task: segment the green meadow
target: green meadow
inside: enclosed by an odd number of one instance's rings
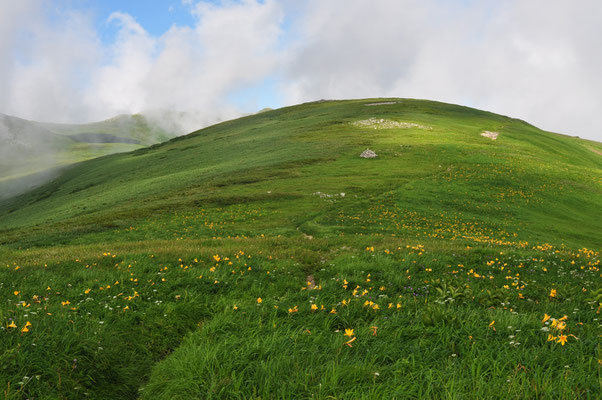
[[[601,394],[600,315],[602,292],[599,252],[602,242],[602,144],[543,131],[521,120],[456,105],[414,99],[365,99],[306,103],[228,121],[158,144],[80,162],[64,169],[55,179],[23,195],[0,201],[0,399],[502,399],[599,399]],[[379,156],[368,159],[359,156],[368,147]],[[481,136],[483,132],[497,132],[497,139]]]

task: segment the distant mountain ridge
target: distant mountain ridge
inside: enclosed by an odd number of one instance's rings
[[[97,122],[81,124],[72,124],[50,123],[32,122],[36,125],[58,134],[72,137],[77,135],[88,134],[102,134],[111,136],[106,136],[110,143],[116,143],[117,138],[137,140],[137,144],[150,145],[164,141],[176,136],[179,132],[169,132],[150,122],[147,117],[141,114],[122,114],[111,118]],[[91,143],[99,143],[93,136],[89,136]],[[75,140],[81,142],[86,140]],[[80,135],[80,139],[85,137]]]
[[[134,150],[142,147],[162,142],[183,133],[174,129],[169,131],[152,122],[145,116],[140,114],[130,115],[123,114],[103,121],[83,124],[73,124],[51,123],[32,121],[0,113],[0,198],[4,198],[35,187],[53,174],[56,168],[97,157],[115,153]]]

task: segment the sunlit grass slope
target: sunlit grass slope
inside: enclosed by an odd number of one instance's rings
[[[375,398],[596,398],[600,392],[597,331],[601,297],[599,259],[602,213],[602,165],[600,144],[544,131],[516,119],[455,105],[408,99],[371,99],[307,103],[225,122],[161,144],[81,162],[38,189],[0,203],[0,301],[7,306],[0,309],[0,387],[6,398]],[[376,152],[377,159],[360,158],[366,147]],[[498,133],[496,141],[481,135],[485,130]]]
[[[52,227],[66,235],[74,231],[81,240],[82,232],[104,223],[126,228],[139,218],[168,214],[170,210],[191,210],[211,206],[259,203],[268,210],[278,212],[278,219],[269,213],[250,224],[236,224],[229,236],[275,228],[282,234],[299,235],[297,228],[317,236],[359,231],[385,234],[408,230],[428,230],[426,237],[469,235],[483,237],[501,233],[510,241],[530,240],[582,245],[594,245],[602,211],[600,207],[600,156],[588,148],[588,143],[575,138],[543,132],[521,121],[463,107],[425,101],[405,100],[394,104],[366,106],[364,101],[314,103],[272,111],[220,124],[172,141],[133,152],[93,160],[74,167],[48,185],[4,204],[0,212],[0,223],[7,228],[44,225],[44,229]],[[407,128],[381,129],[353,126],[352,122],[375,117],[420,124],[432,129]],[[359,154],[369,146],[380,156],[373,160],[360,159]],[[494,141],[479,135],[484,130],[500,132],[499,138]],[[444,230],[456,222],[463,232]],[[318,192],[328,195],[345,193],[345,197],[321,197]],[[26,235],[35,238],[36,229]],[[205,237],[201,232],[190,237]]]

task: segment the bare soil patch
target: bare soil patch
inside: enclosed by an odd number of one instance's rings
[[[481,134],[481,136],[489,138],[493,140],[496,140],[499,134],[498,132],[487,131],[483,131]]]
[[[363,128],[381,129],[404,128],[404,129],[413,128],[431,130],[432,128],[430,127],[414,123],[378,118],[369,118],[371,119],[357,121],[353,122],[352,125]]]
[[[397,104],[401,102],[393,101],[389,101],[387,102],[383,102],[367,103],[363,105],[368,106],[373,106],[384,105],[388,105]]]

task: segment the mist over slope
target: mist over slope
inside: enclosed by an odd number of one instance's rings
[[[65,124],[37,122],[0,114],[0,198],[7,198],[31,189],[55,177],[61,167],[85,160],[110,154],[127,151],[158,143],[188,132],[189,127],[194,125],[194,118],[185,113],[162,111],[147,114],[121,115],[103,121],[84,124]]]

